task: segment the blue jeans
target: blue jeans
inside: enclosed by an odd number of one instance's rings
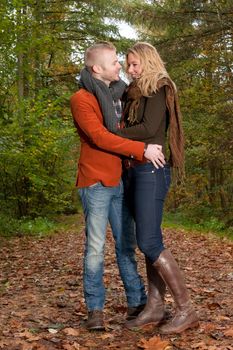
[[[118,186],[110,187],[105,187],[99,182],[91,186],[79,189],[85,217],[86,229],[86,237],[84,259],[84,272],[83,276],[84,290],[84,296],[88,310],[103,310],[105,299],[105,288],[103,283],[104,261],[104,253],[107,225],[109,220],[111,226],[113,235],[115,242],[115,251],[120,274],[124,285],[128,307],[133,307],[146,303],[146,296],[143,282],[137,271],[137,267],[135,257],[136,240],[133,219],[125,205],[123,185],[121,181]]]
[[[154,263],[165,248],[164,247],[161,225],[163,213],[163,209],[164,201],[170,185],[171,180],[170,171],[170,167],[167,163],[163,168],[156,169],[152,163],[148,163],[144,164],[140,164],[125,171],[124,178],[126,197],[129,205],[135,218],[136,226],[136,234],[138,247],[151,262]]]

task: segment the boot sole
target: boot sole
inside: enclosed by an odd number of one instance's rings
[[[92,327],[88,327],[87,330],[92,331],[105,331],[105,327],[103,326],[94,326]]]
[[[179,334],[185,331],[186,330],[187,330],[199,327],[199,321],[196,321],[194,322],[188,326],[187,327],[183,326],[185,327],[178,329],[180,330],[169,331],[165,331],[167,330],[163,331],[161,328],[159,331],[160,334]]]
[[[155,322],[150,322],[140,325],[132,326],[132,327],[125,325],[123,326],[126,328],[130,330],[141,328],[143,328],[151,325],[156,326],[161,325],[159,324],[163,323],[163,320]]]

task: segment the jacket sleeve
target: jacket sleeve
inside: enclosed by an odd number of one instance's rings
[[[162,88],[152,96],[146,99],[146,104],[142,120],[140,123],[133,126],[124,128],[119,130],[115,133],[120,136],[134,140],[144,140],[149,139],[154,136],[159,128],[161,122],[164,117],[166,117],[165,112],[166,114],[166,108],[165,91],[164,88]]]
[[[136,159],[143,160],[144,148],[145,144],[143,142],[133,141],[129,140],[113,134],[108,131],[103,125],[102,121],[98,117],[96,113],[95,107],[92,100],[92,95],[89,95],[90,98],[84,98],[76,93],[71,98],[71,111],[75,122],[82,131],[88,138],[90,142],[94,144],[98,147],[106,151],[129,157],[135,157]]]

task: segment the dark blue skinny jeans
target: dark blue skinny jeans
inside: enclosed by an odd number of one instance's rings
[[[152,163],[147,163],[143,164],[140,164],[125,170],[123,178],[124,181],[126,198],[135,220],[136,224],[136,234],[138,247],[151,262],[154,263],[164,249],[163,239],[161,227],[164,201],[170,185],[171,180],[170,169],[170,165],[166,164],[163,168],[156,169]]]

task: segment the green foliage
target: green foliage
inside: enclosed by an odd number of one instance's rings
[[[0,236],[10,237],[14,236],[18,234],[19,223],[17,219],[13,218],[13,217],[6,214],[0,213]]]
[[[21,221],[21,224],[19,228],[18,229],[25,234],[31,235],[35,235],[38,237],[40,237],[47,234],[52,231],[56,228],[56,224],[52,221],[51,221],[47,218],[38,217],[33,220],[25,221]]]
[[[72,181],[71,174],[75,175],[75,163],[72,157],[72,148],[74,144],[74,132],[71,120],[68,116],[61,117],[62,110],[64,112],[65,97],[61,96],[55,100],[51,100],[46,96],[46,92],[42,90],[35,100],[25,100],[22,109],[24,114],[23,119],[23,124],[19,123],[19,119],[13,119],[12,122],[2,125],[2,131],[1,146],[2,150],[0,160],[1,194],[0,201],[5,204],[2,205],[3,211],[11,211],[11,215],[18,217],[44,215],[50,211],[61,212],[70,200],[70,195],[72,188]]]
[[[233,231],[232,227],[228,228],[223,221],[218,220],[216,217],[206,216],[201,220],[200,219],[198,223],[196,219],[195,213],[190,217],[190,211],[181,209],[175,212],[166,212],[163,219],[163,227],[176,228],[182,228],[188,231],[193,231],[206,233],[210,233],[218,235],[218,236],[227,237],[233,241]]]
[[[224,225],[229,228],[233,226],[232,143],[233,125],[232,120],[232,83],[233,57],[232,8],[231,1],[178,1],[174,0],[154,1],[123,0],[110,2],[105,0],[89,1],[45,1],[35,2],[31,0],[1,1],[0,39],[1,43],[0,64],[0,208],[1,224],[6,232],[14,232],[19,225],[18,219],[32,220],[58,213],[67,212],[72,213],[77,210],[77,201],[74,194],[74,188],[79,145],[69,110],[69,98],[77,88],[76,77],[82,67],[84,49],[96,40],[109,40],[115,43],[119,50],[124,51],[132,42],[120,37],[116,24],[118,20],[126,20],[136,28],[142,40],[148,41],[155,45],[165,60],[170,74],[177,84],[183,116],[186,140],[186,180],[183,187],[173,188],[170,192],[166,207],[171,211],[183,210],[194,216],[197,224],[206,222],[213,226]]]
[[[78,203],[74,193],[77,161],[79,150],[79,141],[73,123],[70,111],[69,98],[77,88],[76,77],[80,70],[85,48],[95,41],[109,39],[117,43],[119,39],[118,29],[115,24],[106,21],[107,16],[113,17],[121,2],[110,3],[104,0],[92,2],[88,1],[49,1],[35,2],[31,0],[16,0],[1,3],[0,37],[1,41],[0,64],[0,84],[0,208],[1,224],[0,231],[11,234],[19,232],[42,231],[44,223],[46,231],[49,227],[43,217],[50,217],[62,212],[73,213],[77,211]]]
[[[35,236],[39,238],[42,236],[47,235],[55,231],[59,226],[56,222],[46,217],[42,218],[43,217],[38,217],[34,219],[21,218],[20,220],[1,214],[0,217],[0,236],[6,237],[6,238],[15,236],[19,236],[26,235]]]
[[[82,209],[80,201],[76,200],[75,202],[79,212],[74,213],[64,214],[54,215],[48,214],[44,217],[39,216],[33,219],[26,217],[22,217],[21,219],[17,219],[4,214],[0,213],[0,237],[9,238],[13,237],[30,236],[34,236],[38,238],[45,236],[52,235],[56,233],[71,230],[74,226],[77,233],[80,232],[82,223],[81,214],[82,216]],[[0,241],[0,247],[1,245],[1,239]]]

